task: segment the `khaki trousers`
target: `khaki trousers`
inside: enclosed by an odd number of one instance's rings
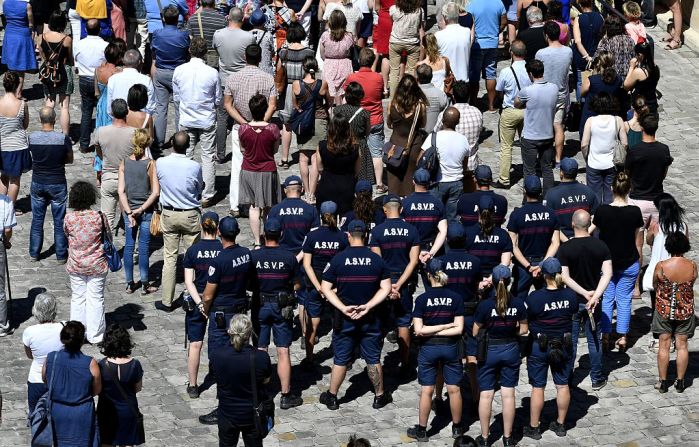
[[[499,181],[505,185],[510,185],[510,171],[512,163],[512,148],[516,132],[521,132],[524,120],[524,109],[504,108],[500,116],[499,127],[499,131],[501,147]]]
[[[163,235],[163,253],[164,263],[162,273],[162,305],[171,306],[173,301],[175,291],[176,279],[176,269],[177,259],[181,247],[183,252],[199,239],[201,229],[200,218],[200,210],[196,209],[184,211],[174,211],[163,209],[161,217],[161,227]],[[180,247],[181,242],[183,246]]]

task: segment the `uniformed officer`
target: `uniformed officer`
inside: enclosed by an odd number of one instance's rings
[[[208,211],[202,215],[202,230],[200,240],[188,248],[184,256],[183,262],[186,291],[184,295],[183,307],[186,311],[185,324],[185,330],[189,344],[187,357],[189,381],[187,385],[187,393],[191,399],[199,398],[199,389],[197,383],[202,344],[206,330],[207,318],[204,312],[202,297],[206,284],[209,267],[213,259],[217,257],[223,247],[221,243],[216,237],[219,220],[219,216],[213,211]]]
[[[367,364],[367,373],[375,391],[373,408],[380,409],[392,401],[391,396],[384,392],[383,373],[380,361],[382,342],[379,320],[374,310],[391,292],[390,274],[381,258],[364,245],[366,234],[366,225],[361,220],[354,220],[348,224],[349,240],[350,246],[333,258],[323,275],[321,291],[330,303],[336,308],[332,343],[334,354],[329,390],[320,394],[320,402],[333,411],[339,408],[337,394],[346,374],[347,365],[351,362],[355,348],[359,345],[361,355]]]
[[[544,286],[539,265],[543,259],[555,255],[560,244],[560,234],[558,220],[552,210],[541,203],[542,185],[538,176],[531,175],[524,178],[524,187],[525,203],[520,207],[514,209],[509,218],[507,228],[512,241],[515,264],[513,270],[513,280],[512,293],[522,299],[526,297],[533,283],[536,290]]]
[[[225,217],[219,221],[218,231],[223,248],[219,254],[211,261],[202,298],[204,314],[208,315],[208,344],[209,352],[218,347],[225,346],[231,341],[227,331],[231,318],[237,313],[246,313],[249,309],[249,303],[246,291],[246,287],[251,274],[250,250],[237,244],[236,238],[240,231],[237,220],[232,217]],[[199,418],[201,422],[207,424],[217,424],[217,408],[210,413]]]
[[[313,366],[313,352],[317,339],[318,329],[325,301],[321,291],[322,272],[335,255],[345,249],[349,244],[346,234],[339,229],[337,223],[337,205],[331,201],[321,203],[320,210],[320,226],[309,232],[303,244],[303,267],[305,271],[306,286],[305,310],[307,314],[305,338],[306,357],[301,363],[307,367]]]
[[[485,195],[480,198],[477,206],[479,215],[479,221],[478,225],[466,227],[465,231],[466,247],[469,253],[480,259],[481,263],[481,272],[486,281],[488,286],[490,285],[489,277],[493,268],[500,264],[508,266],[510,264],[512,253],[512,241],[506,230],[496,225],[493,219],[494,215],[495,205],[491,196]]]
[[[280,408],[285,409],[299,406],[304,402],[301,398],[292,394],[290,386],[291,374],[291,362],[289,350],[293,336],[293,324],[295,301],[294,291],[301,287],[297,281],[299,265],[293,253],[280,247],[279,242],[282,236],[281,222],[275,218],[268,218],[264,225],[265,244],[262,249],[252,251],[250,255],[253,273],[250,288],[253,292],[253,314],[257,317],[259,324],[259,333],[258,348],[267,351],[272,334],[277,352],[277,373],[279,377],[281,390]]]
[[[511,296],[507,289],[512,275],[509,268],[503,265],[499,265],[492,269],[492,280],[495,290],[494,296],[480,302],[476,310],[473,334],[478,340],[478,380],[480,392],[479,414],[482,435],[476,439],[479,446],[488,446],[488,439],[496,379],[499,373],[503,412],[503,446],[516,446],[512,433],[512,429],[515,415],[515,388],[518,384],[521,361],[518,335],[526,334],[528,329],[526,308],[522,300]]]
[[[478,204],[482,196],[488,196],[492,198],[494,205],[493,221],[498,227],[504,223],[508,208],[508,202],[506,198],[491,189],[492,179],[492,169],[487,165],[480,165],[475,168],[474,174],[477,184],[478,189],[472,192],[462,194],[457,203],[457,216],[459,216],[462,224],[466,227],[477,225],[479,221]]]
[[[561,276],[562,268],[560,262],[555,257],[548,257],[541,264],[541,271],[546,284],[545,288],[532,292],[525,300],[531,340],[531,352],[527,361],[527,366],[529,381],[532,386],[530,410],[530,424],[524,428],[524,435],[537,440],[541,438],[540,416],[544,405],[545,390],[549,366],[557,392],[557,420],[550,423],[549,429],[559,436],[566,436],[565,420],[570,401],[569,379],[571,364],[569,360],[572,356],[572,320],[578,309],[576,293],[571,289],[565,288]]]
[[[448,278],[445,272],[444,263],[438,259],[431,259],[426,266],[427,275],[432,287],[416,298],[412,314],[414,331],[419,340],[418,369],[418,381],[422,388],[419,404],[419,419],[417,425],[407,430],[407,436],[424,443],[429,440],[426,431],[435,386],[440,369],[447,387],[452,419],[452,436],[456,437],[465,433],[461,422],[462,410],[462,399],[459,385],[462,377],[461,350],[461,337],[464,327],[464,316],[463,299],[458,293],[446,288]]]
[[[575,211],[579,209],[583,209],[593,215],[600,204],[596,195],[593,190],[586,185],[579,183],[576,179],[578,168],[578,164],[576,160],[572,158],[563,158],[560,163],[560,184],[548,190],[545,196],[544,205],[552,209],[559,222],[561,243],[573,237],[572,218]]]
[[[369,246],[373,252],[382,257],[390,273],[392,286],[388,302],[382,304],[388,321],[384,321],[383,331],[392,330],[398,328],[399,353],[401,362],[401,372],[405,374],[409,373],[409,358],[411,314],[413,307],[413,295],[415,291],[417,280],[416,268],[418,264],[420,251],[420,241],[417,229],[401,218],[401,200],[396,194],[389,194],[383,197],[383,210],[386,216],[386,220],[371,231],[369,241]]]
[[[449,250],[439,258],[444,264],[444,271],[449,279],[445,287],[459,294],[464,302],[464,348],[462,353],[468,368],[473,403],[478,403],[479,393],[476,374],[477,370],[476,355],[476,341],[473,335],[474,314],[478,301],[478,287],[482,279],[480,259],[465,251],[465,228],[457,222],[449,222],[447,233],[447,242]],[[439,380],[436,387],[435,405],[439,406],[442,398],[442,384]]]
[[[378,203],[372,199],[372,184],[366,180],[359,180],[355,185],[355,197],[352,205],[353,209],[346,212],[340,220],[340,226],[343,231],[347,231],[347,225],[353,220],[358,219],[364,221],[369,232],[377,225],[383,222],[385,218],[380,202]]]

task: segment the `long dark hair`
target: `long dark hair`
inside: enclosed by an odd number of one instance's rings
[[[326,225],[327,227],[333,231],[335,231],[338,229],[336,216],[332,213],[325,213],[321,215],[321,223]]]
[[[327,148],[332,154],[345,155],[350,154],[356,147],[355,139],[350,127],[349,118],[346,114],[339,112],[333,113],[333,115],[328,124],[327,135]]]
[[[355,218],[363,221],[368,227],[370,223],[374,223],[376,210],[376,205],[372,198],[372,191],[364,191],[356,194],[352,205],[355,216]]]
[[[636,44],[634,50],[639,62],[638,67],[647,71],[648,75],[648,79],[658,80],[660,76],[660,72],[658,67],[654,61],[654,55],[653,48],[649,41],[645,41]],[[639,55],[643,57],[638,58]]]
[[[396,89],[392,103],[399,113],[404,115],[414,113],[420,100],[425,104],[427,101],[425,94],[420,88],[418,83],[415,77],[407,73],[400,81]]]
[[[667,235],[673,232],[678,231],[684,226],[686,227],[685,209],[677,202],[673,196],[668,193],[662,193],[655,198],[654,203],[658,211],[658,215],[659,225],[664,234]]]
[[[486,208],[479,211],[479,222],[481,229],[482,234],[487,235],[485,236],[491,235],[495,226],[495,223],[493,219],[493,210]]]

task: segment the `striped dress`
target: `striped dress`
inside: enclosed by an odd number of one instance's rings
[[[12,177],[19,177],[23,173],[31,170],[32,164],[31,156],[29,151],[27,135],[23,125],[25,109],[25,101],[21,101],[18,113],[13,117],[8,117],[0,115],[0,140],[2,144],[0,148],[1,169],[3,174]]]

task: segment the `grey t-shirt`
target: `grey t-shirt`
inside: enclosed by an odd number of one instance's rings
[[[432,83],[427,84],[420,84],[420,86],[427,99],[428,103],[426,109],[427,113],[426,122],[424,129],[428,132],[432,132],[437,122],[439,115],[446,107],[448,103],[448,99],[445,93],[441,90],[435,87]]]
[[[132,140],[135,130],[133,127],[117,127],[113,125],[109,125],[96,129],[93,136],[95,144],[99,145],[102,151],[103,157],[103,176],[107,174],[118,174],[119,166],[122,160],[130,156],[133,151],[133,145]]]
[[[229,75],[241,69],[246,65],[245,50],[248,45],[255,43],[253,35],[249,32],[239,29],[227,28],[216,30],[213,37],[213,48],[217,50],[219,57],[219,72],[220,78],[223,84]]]
[[[558,98],[558,88],[556,84],[542,80],[540,80],[529,86],[524,88],[519,92],[518,96],[522,102],[526,104],[523,133],[522,131],[522,137],[530,140],[543,140],[553,138],[553,122],[555,113],[555,109]]]
[[[551,47],[547,47],[537,51],[535,58],[544,63],[544,79],[557,85],[560,93],[564,94],[568,92],[568,74],[571,66],[573,54],[571,48],[563,46],[558,48]]]

